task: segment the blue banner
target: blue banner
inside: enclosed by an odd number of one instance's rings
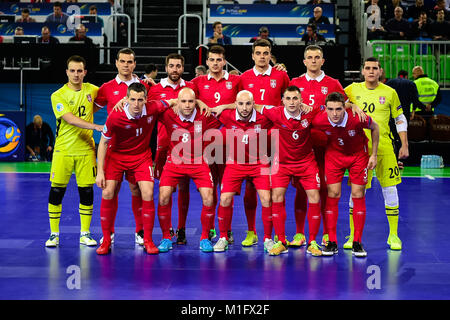
[[[41,16],[46,16],[53,13],[53,3],[23,3],[17,2],[15,3],[0,3],[0,10],[1,14],[10,15],[16,15],[20,16],[23,8],[28,8],[30,12],[30,16],[40,15]],[[104,3],[62,3],[62,11],[70,15],[76,13],[72,10],[67,11],[69,6],[79,6],[79,14],[89,14],[89,7],[94,4],[97,8],[97,15],[111,15],[111,6],[108,2]]]
[[[14,36],[14,31],[17,26],[21,26],[24,30],[24,35],[34,35],[41,36],[41,30],[43,26],[48,26],[50,30],[52,36],[67,36],[71,37],[74,36],[74,32],[68,29],[66,25],[57,23],[20,23],[4,24],[0,24],[0,35],[5,36]],[[91,37],[98,36],[102,36],[102,28],[101,23],[89,23],[85,24],[87,33],[86,32],[87,36]]]
[[[298,5],[294,4],[290,5],[286,4],[282,5],[262,4],[241,5],[210,4],[210,10],[209,17],[218,19],[223,18],[251,18],[256,17],[301,18],[308,18],[313,17],[313,9],[318,5]],[[322,15],[329,18],[334,18],[334,4],[321,4],[320,6],[323,11]]]
[[[0,161],[24,161],[25,155],[25,112],[17,111],[0,111]]]

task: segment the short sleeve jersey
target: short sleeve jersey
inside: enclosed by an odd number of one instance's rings
[[[56,118],[56,127],[54,151],[62,153],[66,155],[84,155],[95,150],[95,144],[93,138],[93,130],[83,129],[69,124],[61,117],[67,113],[70,113],[88,122],[93,123],[93,104],[98,92],[98,87],[89,83],[83,83],[81,90],[77,91],[69,88],[67,84],[53,93],[51,97],[52,108]]]
[[[233,148],[227,158],[227,163],[242,164],[261,164],[260,152],[260,148],[266,146],[264,154],[268,154],[268,145],[269,141],[268,136],[268,131],[272,126],[272,122],[265,116],[255,110],[254,109],[251,118],[247,121],[241,120],[239,115],[236,110],[225,110],[217,117],[227,130],[226,131],[227,136],[233,137],[231,139],[227,139],[227,145]]]
[[[314,118],[320,111],[320,108],[314,106],[312,111],[306,114],[301,114],[295,118],[290,117],[284,107],[263,106],[262,112],[268,119],[272,121],[273,125],[271,133],[273,135],[275,129],[278,130],[279,138],[279,146],[278,150],[279,156],[279,162],[282,164],[296,164],[312,154],[312,145],[310,137],[311,125]]]
[[[369,129],[373,119],[369,116],[364,122],[360,122],[358,115],[353,116],[352,110],[346,110],[346,114],[343,122],[339,125],[333,125],[328,118],[327,112],[324,110],[317,115],[313,121],[313,127],[324,132],[328,138],[327,151],[336,151],[346,155],[350,155],[362,152],[368,152],[368,139],[363,129]]]
[[[151,154],[151,150],[149,147],[151,135],[157,116],[162,113],[168,108],[168,104],[164,101],[151,101],[146,103],[146,105],[142,112],[141,116],[137,118],[132,117],[128,110],[128,106],[125,106],[123,112],[112,112],[107,119],[103,129],[102,136],[110,141],[108,145],[110,151],[124,155],[132,155]]]
[[[375,122],[380,126],[380,138],[378,150],[378,154],[380,155],[393,152],[393,137],[389,125],[390,117],[395,118],[403,113],[402,107],[398,95],[394,89],[381,83],[374,89],[368,89],[364,81],[359,83],[353,83],[346,87],[345,90],[349,100],[360,107],[365,112],[372,117]],[[366,134],[369,140],[369,150],[371,150],[371,134],[366,130]]]
[[[247,90],[253,93],[255,104],[268,105],[272,105],[276,106],[281,105],[281,99],[282,95],[289,84],[289,78],[286,72],[277,70],[269,66],[265,73],[261,74],[256,71],[255,67],[245,72],[240,76],[241,78],[239,91],[242,90]]]

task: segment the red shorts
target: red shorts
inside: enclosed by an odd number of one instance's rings
[[[221,192],[235,192],[238,194],[240,194],[242,184],[244,180],[248,180],[252,181],[255,186],[256,190],[270,190],[270,175],[264,173],[264,167],[268,172],[268,166],[258,165],[250,165],[230,164],[226,165],[221,187]]]
[[[367,185],[367,177],[368,175],[367,168],[369,157],[368,153],[364,152],[360,152],[355,154],[350,155],[346,155],[336,151],[331,150],[326,152],[325,159],[325,178],[328,184],[333,184],[341,182],[343,178],[344,174],[347,168],[349,171],[349,178],[352,183],[359,185]]]
[[[313,145],[313,149],[315,158],[318,168],[319,172],[319,176],[321,183],[321,189],[322,189],[326,190],[325,171],[325,148],[321,146]],[[303,187],[297,177],[293,177],[292,180],[292,186],[293,186],[298,189]]]
[[[206,163],[198,164],[184,164],[176,165],[167,161],[161,176],[159,186],[168,186],[176,188],[180,180],[181,180],[187,177],[192,179],[196,185],[197,189],[202,188],[213,188],[214,186],[213,181],[209,167]]]
[[[139,181],[149,181],[154,182],[153,164],[152,163],[151,154],[140,155],[136,156],[137,155],[130,156],[111,152],[107,152],[104,165],[105,175],[105,180],[111,180],[122,181],[124,172],[126,178],[131,184],[135,184]]]
[[[299,181],[304,190],[309,190],[313,189],[320,190],[320,180],[318,167],[316,162],[312,154],[303,161],[296,164],[279,164],[278,171],[274,174],[271,175],[271,185],[272,189],[277,188],[288,188],[291,178],[294,178],[294,181]]]

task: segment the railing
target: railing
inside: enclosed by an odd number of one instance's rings
[[[232,67],[230,68],[237,70],[240,74],[242,73],[238,68],[234,66],[227,60],[226,59],[226,64],[225,68],[228,72],[228,67]],[[200,50],[204,48],[207,50],[210,48],[208,46],[204,44],[201,44],[196,47],[196,48],[199,52],[199,59],[201,59],[201,51],[199,51],[200,48]],[[199,66],[201,63],[201,61],[199,61]]]
[[[361,63],[364,59],[365,45],[367,38],[366,25],[367,27],[367,15],[365,12],[365,5],[364,0],[361,0],[357,1],[352,1],[352,7],[355,19],[355,22],[357,39],[360,39],[360,43]]]
[[[131,48],[131,19],[129,15],[120,13],[114,13],[116,14],[112,14],[107,18],[108,23],[112,18],[119,17],[123,17],[127,18],[128,22],[127,27],[128,30],[127,33],[128,47]],[[113,39],[115,43],[117,40],[117,27],[113,22],[112,26],[113,32]],[[107,46],[109,47],[110,46],[111,38],[112,37],[108,36]],[[107,58],[107,63],[110,64],[110,56],[108,53]]]
[[[194,14],[184,14],[179,17],[178,22],[178,47],[181,47],[182,42],[181,35],[181,29],[182,31],[181,24],[182,20],[184,20],[189,17],[196,18],[199,20],[199,31],[198,29],[199,36],[198,45],[203,43],[202,42],[202,29],[203,25],[201,16]],[[184,37],[183,38],[183,43],[186,43],[186,29],[187,25],[188,24],[184,23],[183,28],[183,33]]]

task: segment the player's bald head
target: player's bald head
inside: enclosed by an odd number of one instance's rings
[[[186,87],[182,89],[181,89],[178,94],[178,99],[187,98],[191,98],[195,99],[195,91],[190,88]]]
[[[254,100],[253,95],[250,91],[246,90],[242,90],[239,92],[238,93],[236,97],[236,100],[247,99],[247,98],[252,100],[252,101]]]

